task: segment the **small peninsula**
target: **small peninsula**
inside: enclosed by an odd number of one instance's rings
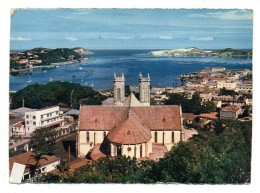
[[[58,48],[54,49],[42,48],[36,48],[22,52],[10,52],[10,71],[12,75],[26,75],[26,73],[20,73],[22,72],[16,73],[19,71],[35,68],[44,67],[54,67],[58,65],[63,65],[75,63],[83,61],[87,61],[91,59],[88,57],[82,56],[88,54],[93,54],[93,53],[81,47],[77,47],[75,48]]]
[[[208,51],[197,48],[191,47],[193,48],[177,49],[165,50],[153,51],[149,52],[148,55],[159,56],[164,56],[183,57],[208,57],[212,56],[223,57],[252,57],[252,52],[250,51],[236,49],[230,48],[221,49],[212,51]]]

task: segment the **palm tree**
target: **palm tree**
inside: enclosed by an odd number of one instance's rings
[[[44,154],[36,152],[35,153],[30,155],[29,158],[29,160],[28,161],[32,159],[35,160],[36,163],[34,165],[30,165],[30,169],[32,173],[33,174],[37,172],[38,168],[39,166],[40,168],[40,160],[47,160],[45,161],[49,160],[45,157],[44,158]]]
[[[59,171],[61,175],[62,181],[67,177],[67,172],[69,171],[70,167],[70,166],[67,162],[67,160],[62,160],[60,164],[55,167],[59,170]]]

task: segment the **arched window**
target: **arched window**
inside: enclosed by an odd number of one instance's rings
[[[157,142],[157,131],[155,131],[155,135],[154,138],[156,144]]]
[[[134,148],[134,157],[136,157],[136,145]]]
[[[140,157],[142,157],[142,143],[140,146]]]
[[[103,136],[104,140],[106,137],[106,132],[104,131]]]
[[[88,130],[86,135],[87,141],[88,144],[89,142],[89,132]]]
[[[174,143],[174,132],[172,130],[172,143]]]

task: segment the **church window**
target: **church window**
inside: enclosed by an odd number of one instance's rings
[[[129,153],[131,151],[131,147],[128,147],[127,150]]]
[[[136,145],[134,148],[134,157],[136,157]]]
[[[174,143],[174,132],[172,130],[172,143]]]
[[[155,131],[155,135],[154,138],[156,144],[157,142],[157,131]]]
[[[89,143],[89,131],[87,131],[87,143]]]
[[[142,143],[140,146],[140,157],[142,157]]]

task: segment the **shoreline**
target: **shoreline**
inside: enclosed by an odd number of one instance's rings
[[[94,59],[88,58],[84,58],[84,60],[78,61],[79,60],[68,61],[62,62],[52,63],[49,65],[34,66],[29,68],[16,70],[10,70],[10,74],[12,72],[19,72],[26,71],[34,69],[43,68],[55,68],[57,66],[62,66],[72,64],[81,63],[79,62],[84,62],[89,61]]]

